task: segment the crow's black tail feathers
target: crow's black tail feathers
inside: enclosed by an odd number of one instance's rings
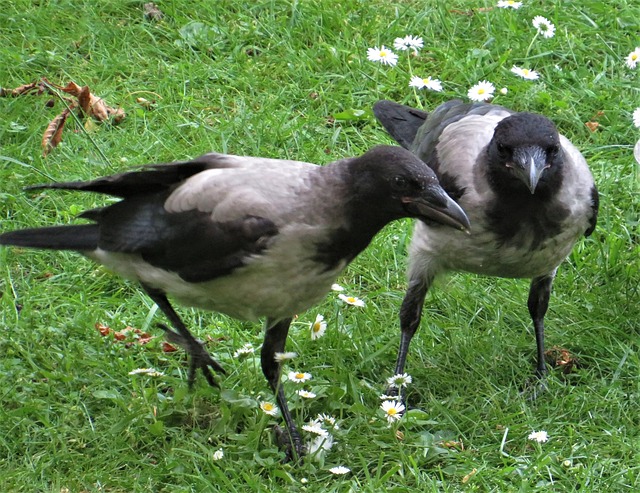
[[[427,118],[428,113],[422,111],[417,109],[387,100],[382,100],[375,103],[373,109],[374,115],[392,137],[404,148],[410,149],[418,130]]]
[[[0,245],[9,245],[22,247],[46,249],[59,250],[92,251],[98,247],[99,227],[97,224],[80,225],[60,226],[25,229],[0,234]]]

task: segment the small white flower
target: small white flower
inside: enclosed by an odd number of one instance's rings
[[[274,357],[275,362],[280,363],[284,362],[285,361],[293,359],[298,356],[297,353],[293,352],[275,352]]]
[[[538,431],[534,431],[529,434],[528,437],[529,440],[533,440],[539,443],[543,443],[547,441],[548,439],[548,435],[546,431],[542,430]]]
[[[639,61],[640,61],[640,47],[636,47],[633,51],[628,54],[625,60],[627,67],[634,69]]]
[[[502,87],[504,88],[501,88],[499,92],[503,95],[506,95],[508,92],[508,88],[506,87]]]
[[[301,397],[309,399],[312,399],[316,397],[316,394],[312,392],[305,390],[297,390],[296,393]]]
[[[474,101],[485,101],[491,99],[495,90],[494,84],[484,80],[474,85],[474,86],[469,89],[468,94],[468,98]]]
[[[397,374],[390,377],[387,380],[389,387],[394,388],[398,388],[405,387],[412,382],[412,378],[409,374],[405,373],[403,374]]]
[[[323,428],[318,424],[312,422],[311,424],[307,424],[302,426],[302,429],[307,432],[310,433],[317,435],[321,437],[325,437],[329,435],[328,431]]]
[[[329,469],[330,472],[336,475],[342,475],[346,474],[350,472],[350,469],[344,466],[337,466]]]
[[[385,412],[387,421],[391,423],[400,419],[406,407],[401,403],[395,400],[387,400],[382,403],[380,407]]]
[[[344,291],[344,287],[336,283],[335,283],[331,285],[331,290],[339,292]]]
[[[278,407],[274,404],[270,402],[266,401],[264,401],[260,403],[260,407],[262,411],[266,414],[270,416],[275,416],[277,415],[279,411]]]
[[[307,453],[311,456],[318,454],[323,454],[331,450],[334,444],[334,440],[332,435],[328,434],[325,436],[318,436],[314,438],[306,443]]]
[[[426,88],[438,92],[442,91],[442,84],[440,80],[430,77],[422,78],[418,76],[413,76],[410,81],[409,84],[410,87],[414,87],[418,89]]]
[[[310,423],[317,424],[323,426],[329,426],[335,430],[339,429],[336,418],[328,414],[322,413],[317,415],[317,417]]]
[[[535,80],[539,78],[539,74],[536,71],[525,68],[518,67],[514,65],[511,69],[511,72],[525,79],[530,80]]]
[[[302,372],[298,372],[292,371],[288,373],[288,379],[294,382],[299,383],[303,383],[311,379],[312,375],[310,373]]]
[[[250,354],[254,353],[254,349],[250,343],[247,343],[240,348],[235,351],[233,355],[234,358],[237,358],[241,356]]]
[[[633,122],[636,127],[640,128],[640,107],[638,108],[636,108],[633,113]]]
[[[394,66],[397,64],[398,56],[391,50],[383,45],[380,48],[376,47],[372,48],[368,48],[367,52],[367,56],[368,60],[375,62],[379,62],[387,65]]]
[[[522,2],[511,0],[499,0],[497,4],[497,7],[502,8],[509,8],[518,9],[522,6]]]
[[[546,38],[552,38],[555,33],[555,28],[554,24],[549,21],[549,20],[542,16],[537,16],[533,18],[532,23],[537,30],[539,34]]]
[[[224,456],[224,452],[222,448],[219,449],[213,453],[213,460],[216,461],[221,460]]]
[[[399,401],[401,400],[401,396],[399,395],[395,395],[397,396],[391,395],[382,394],[379,396],[380,400],[394,400]]]
[[[327,325],[326,321],[324,321],[324,317],[318,313],[315,320],[311,325],[311,339],[316,340],[324,336],[326,331]]]
[[[420,37],[416,37],[408,35],[403,38],[399,38],[399,37],[394,40],[394,48],[397,50],[404,51],[410,49],[412,49],[416,54],[419,49],[423,48],[423,39]]]
[[[142,374],[153,377],[159,377],[164,376],[164,373],[159,371],[152,368],[139,368],[133,370],[129,372],[129,375],[133,375]]]
[[[357,297],[347,296],[343,294],[339,294],[338,296],[341,300],[350,305],[359,307],[363,307],[365,306],[365,302]]]

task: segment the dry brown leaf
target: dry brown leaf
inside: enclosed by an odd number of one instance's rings
[[[84,86],[84,88],[80,87],[74,82],[72,81],[67,84],[67,86],[63,87],[52,84],[51,85],[56,88],[59,89],[64,92],[72,95],[78,98],[80,94],[85,87],[88,91],[88,86]]]
[[[0,97],[16,97],[26,93],[36,88],[37,82],[32,82],[34,83],[26,84],[22,85],[14,89],[8,89],[0,88]]]
[[[67,108],[50,122],[45,131],[42,140],[43,156],[45,156],[60,143],[62,136],[62,132],[67,119],[70,113],[70,109]]]
[[[178,350],[177,348],[168,342],[164,341],[162,343],[162,351],[166,353],[174,352]]]
[[[554,367],[558,367],[562,369],[563,373],[567,374],[571,372],[574,367],[579,367],[579,362],[577,358],[570,353],[567,349],[555,346],[545,352],[545,359]]]
[[[466,484],[471,478],[471,477],[477,473],[477,468],[473,468],[471,472],[464,476],[461,482],[464,484]]]
[[[592,132],[594,132],[598,129],[599,125],[599,123],[594,121],[590,121],[585,123],[586,127]]]
[[[106,336],[110,334],[111,330],[108,326],[105,325],[98,322],[95,325],[95,327],[99,332],[102,336]]]

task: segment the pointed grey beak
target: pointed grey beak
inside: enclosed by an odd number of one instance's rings
[[[468,218],[462,208],[452,199],[447,194],[439,185],[430,185],[425,189],[425,193],[419,197],[408,197],[403,199],[407,209],[415,218],[429,222],[436,222],[465,232],[470,234],[470,223]]]
[[[517,147],[513,153],[513,169],[517,177],[522,180],[529,189],[532,195],[534,194],[539,180],[547,166],[547,156],[545,150],[538,146]]]

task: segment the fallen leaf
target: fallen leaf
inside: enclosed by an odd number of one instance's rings
[[[122,331],[117,331],[119,332],[114,332],[114,339],[118,341],[122,341],[126,339],[127,337],[126,332]]]
[[[62,113],[54,118],[47,127],[44,133],[42,141],[43,152],[43,156],[45,156],[60,143],[62,136],[62,132],[67,119],[70,113],[70,108],[65,108]]]
[[[594,121],[591,121],[584,123],[591,132],[595,132],[598,128],[599,127],[599,123]]]
[[[464,476],[462,480],[460,481],[464,484],[466,484],[471,478],[471,477],[477,473],[477,468],[473,468],[471,472]]]
[[[95,327],[99,332],[102,336],[108,336],[111,331],[111,329],[109,327],[98,322],[95,325]]]
[[[172,352],[174,352],[178,350],[177,348],[168,342],[164,341],[162,343],[162,351],[167,353]]]
[[[545,359],[554,367],[562,368],[563,373],[567,374],[571,372],[573,368],[579,366],[579,361],[567,349],[555,346],[545,352]]]

